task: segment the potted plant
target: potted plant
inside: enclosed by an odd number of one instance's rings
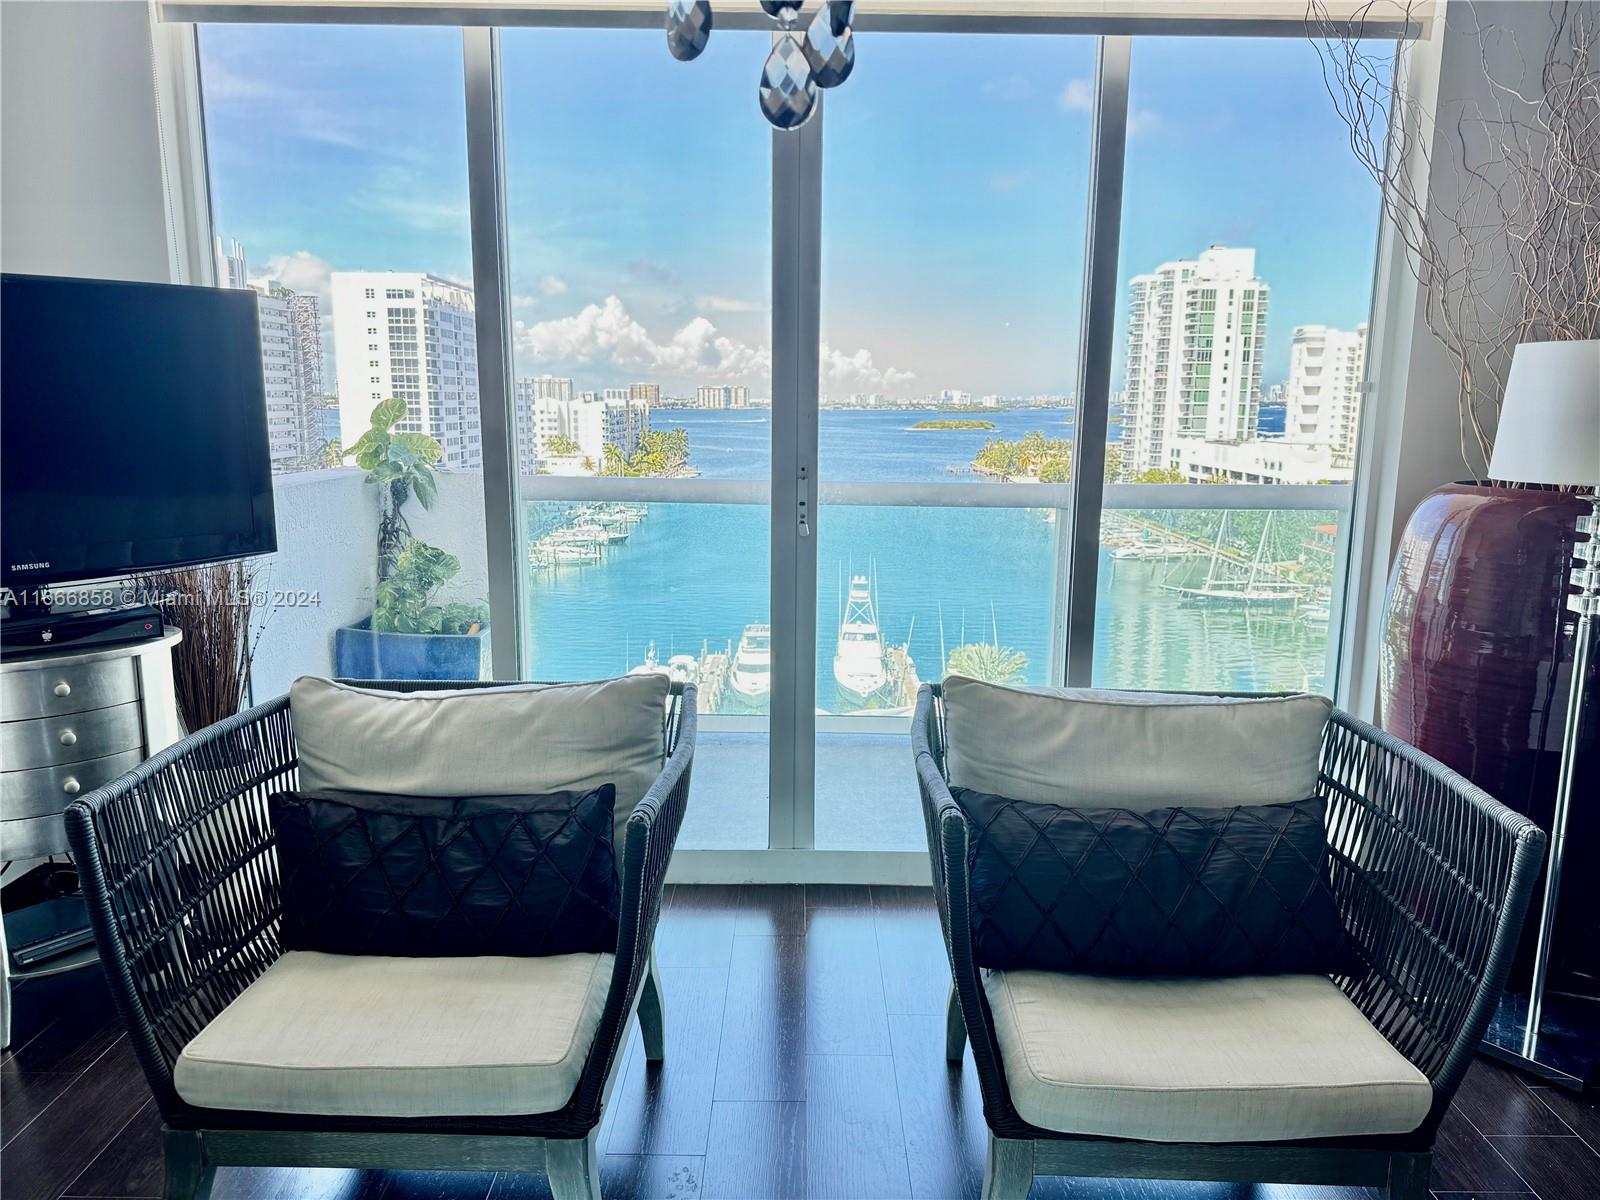
[[[380,517],[377,550],[378,578],[373,614],[367,620],[335,630],[335,671],[340,677],[382,679],[479,679],[488,665],[489,639],[487,612],[482,604],[435,603],[440,592],[460,572],[460,559],[412,535],[404,508],[412,497],[429,510],[437,494],[435,467],[443,451],[437,441],[426,434],[393,430],[405,414],[405,401],[390,397],[373,410],[371,427],[344,454],[366,471],[366,481],[379,489]]]

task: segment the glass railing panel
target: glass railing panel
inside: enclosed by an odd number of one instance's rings
[[[686,503],[590,498],[579,500],[525,500],[523,651],[531,679],[584,680],[654,672],[697,685],[701,720],[693,798],[679,842],[686,848],[758,848],[767,845],[768,739],[770,701],[768,509],[763,503]],[[625,481],[586,481],[591,493],[627,489]],[[706,490],[695,480],[676,485],[656,481],[655,489]]]

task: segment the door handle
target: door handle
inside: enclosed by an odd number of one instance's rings
[[[797,484],[797,495],[798,529],[801,537],[809,537],[811,533],[809,501],[810,497],[808,483],[808,469],[804,466],[800,466]]]

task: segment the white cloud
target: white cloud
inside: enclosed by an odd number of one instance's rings
[[[1067,82],[1059,96],[1060,107],[1067,111],[1092,111],[1094,103],[1094,88],[1091,80],[1083,78],[1075,78]]]
[[[766,386],[771,374],[770,351],[721,333],[709,318],[698,314],[660,341],[630,314],[621,298],[611,295],[599,304],[591,303],[573,315],[534,323],[516,321],[514,328],[519,351],[546,365],[601,364],[625,371],[650,372],[671,376],[728,380]],[[878,365],[865,347],[848,354],[823,344],[820,364],[825,388],[838,393],[891,390],[902,387],[915,379],[911,372]]]
[[[696,304],[703,311],[717,313],[758,313],[766,311],[766,304],[760,301],[742,299],[711,294],[697,297]]]
[[[353,204],[387,217],[397,223],[416,231],[429,233],[454,232],[465,229],[469,223],[465,197],[426,198],[403,188],[386,186],[354,197]]]
[[[1131,109],[1128,115],[1127,122],[1127,134],[1131,137],[1159,128],[1162,123],[1160,114],[1154,110],[1148,109]]]
[[[771,372],[769,352],[719,333],[711,320],[698,315],[672,333],[665,341],[658,341],[628,311],[618,296],[611,295],[601,304],[590,304],[574,315],[528,325],[519,321],[516,328],[519,346],[536,359],[567,363],[606,363],[624,369],[647,370],[689,376],[766,379]]]
[[[565,280],[554,274],[547,274],[541,280],[539,286],[541,293],[547,297],[553,297],[565,294],[568,290],[568,285]]]
[[[1035,92],[1034,84],[1031,80],[1021,74],[1011,74],[986,81],[981,88],[982,94],[986,97],[1008,103],[1019,103],[1032,98]]]
[[[267,260],[263,277],[273,279],[295,292],[316,294],[320,299],[324,313],[331,312],[331,263],[306,250],[298,250],[288,254],[275,256]]]
[[[833,393],[846,394],[853,392],[892,390],[902,387],[915,379],[914,373],[890,367],[877,367],[870,351],[863,347],[848,355],[823,343],[821,350],[821,371],[826,389]]]
[[[1093,82],[1086,78],[1068,80],[1057,100],[1062,110],[1072,112],[1093,112],[1095,98]],[[1131,137],[1157,129],[1162,124],[1159,112],[1146,108],[1130,108],[1127,117],[1126,134]]]

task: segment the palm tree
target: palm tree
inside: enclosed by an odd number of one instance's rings
[[[994,684],[1007,684],[1020,682],[1025,675],[1028,663],[1027,657],[1023,652],[990,643],[970,643],[955,647],[949,654],[946,665],[947,672]]]

